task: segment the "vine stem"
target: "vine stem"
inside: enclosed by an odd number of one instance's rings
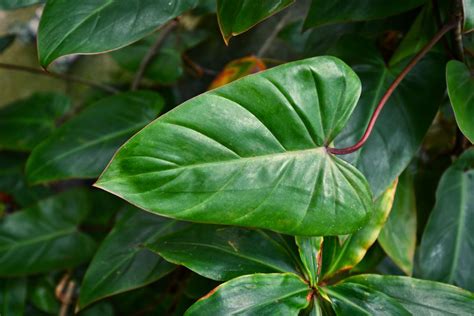
[[[165,40],[178,24],[176,20],[172,20],[163,26],[160,33],[157,37],[155,42],[150,48],[147,53],[144,57],[141,62],[138,70],[130,87],[131,90],[137,90],[141,81],[145,74],[146,70],[153,60],[163,45]]]
[[[39,69],[27,66],[19,65],[4,63],[0,63],[0,68],[10,70],[25,72],[33,74],[48,76],[54,78],[81,84],[100,89],[109,93],[118,93],[119,90],[111,86],[91,81],[78,77],[70,75],[48,72],[44,70]]]
[[[276,26],[274,28],[272,32],[267,38],[256,54],[255,56],[259,58],[260,58],[265,55],[271,46],[272,43],[274,39],[278,36],[279,32],[283,29],[290,17],[290,12],[292,11],[288,11],[280,20]]]
[[[405,77],[413,68],[431,49],[445,34],[457,26],[458,22],[457,20],[453,20],[453,21],[443,26],[427,44],[416,55],[395,79],[384,94],[378,104],[370,119],[369,123],[362,137],[357,143],[349,147],[343,148],[337,148],[327,147],[327,151],[336,155],[344,155],[352,153],[358,150],[364,145],[371,133],[378,117],[381,111],[396,88]]]

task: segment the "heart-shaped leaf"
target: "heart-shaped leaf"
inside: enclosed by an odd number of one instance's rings
[[[167,235],[148,245],[150,249],[156,252],[167,260],[176,264],[183,265],[201,275],[216,280],[228,280],[243,275],[257,273],[284,272],[292,272],[300,275],[297,259],[284,237],[278,234],[258,230],[212,225],[192,224],[171,234]]]
[[[370,190],[364,177],[354,167],[326,151],[325,145],[329,144],[344,126],[352,112],[360,93],[360,82],[352,70],[338,59],[331,57],[318,57],[283,65],[239,80],[189,100],[150,124],[131,139],[119,150],[96,185],[142,208],[161,215],[189,221],[257,227],[295,235],[330,235],[351,233],[361,228],[370,217],[372,206]]]
[[[245,32],[258,23],[283,9],[293,3],[296,0],[268,0],[264,1],[246,0],[241,0],[237,1],[233,0],[217,0],[217,11],[220,28],[225,42],[228,43],[231,37]]]
[[[295,275],[290,273],[284,274],[278,274],[257,274],[244,276],[233,279],[219,286],[204,297],[199,300],[186,311],[185,315],[233,315],[237,314],[246,315],[298,315],[298,312],[308,306],[309,302],[311,289],[308,286],[302,279]]]
[[[90,204],[86,192],[82,190],[71,190],[41,201],[29,208],[14,213],[5,217],[0,224],[0,276],[15,276],[45,272],[57,269],[73,267],[83,262],[91,257],[95,249],[95,242],[88,236],[78,231],[77,227],[90,210]]]
[[[474,143],[474,76],[466,65],[458,61],[452,60],[447,64],[446,71],[446,78],[449,96],[455,115],[456,120],[460,129],[463,133],[470,141],[472,143]]]
[[[113,229],[103,242],[94,257],[84,277],[79,298],[78,307],[82,309],[88,305],[100,299],[144,286],[157,280],[173,270],[175,266],[167,262],[159,256],[153,253],[145,247],[146,243],[154,241],[161,236],[172,232],[179,224],[175,221],[151,215],[135,208],[131,208],[125,211]]]
[[[74,178],[96,178],[119,147],[132,135],[158,116],[164,105],[164,101],[159,94],[148,91],[137,91],[118,94],[102,99],[89,106],[78,115],[53,132],[51,136],[36,147],[29,158],[26,167],[27,176],[30,183],[35,183]]]
[[[406,170],[399,178],[397,189],[394,200],[393,206],[388,219],[381,231],[378,237],[378,242],[390,258],[408,275],[412,275],[413,266],[413,262],[416,243],[417,215],[416,211],[415,190],[412,175]]]
[[[472,271],[472,264],[474,260],[474,236],[471,231],[474,226],[474,149],[470,149],[461,156],[443,175],[439,183],[436,195],[436,203],[424,231],[419,251],[420,267],[420,277],[454,284],[472,291],[474,290],[474,275]]]
[[[45,68],[54,60],[64,55],[75,54],[98,53],[120,48],[144,37],[163,24],[195,6],[198,0],[151,0],[133,1],[111,0],[53,0],[47,2],[40,22],[38,34],[38,48],[40,64]]]

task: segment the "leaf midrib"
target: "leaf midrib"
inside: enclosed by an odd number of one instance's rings
[[[34,175],[39,173],[47,167],[51,165],[57,161],[65,157],[72,155],[77,152],[86,148],[92,147],[92,146],[115,139],[132,132],[135,131],[147,123],[143,123],[136,124],[129,128],[114,133],[106,134],[106,136],[100,137],[92,141],[85,143],[82,145],[78,146],[71,150],[63,153],[57,156],[50,160],[39,168],[35,169],[35,171],[30,173],[30,177]]]
[[[356,309],[361,311],[365,314],[370,314],[367,309],[365,309],[361,306],[358,305],[354,303],[343,295],[341,295],[336,291],[328,289],[326,289],[329,295],[335,297],[349,305],[353,306]]]
[[[129,259],[134,257],[137,253],[146,248],[137,247],[136,245],[131,245],[133,246],[127,247],[129,251],[123,256],[121,260],[114,265],[112,269],[107,273],[97,282],[96,282],[95,286],[91,288],[90,292],[94,292],[102,283],[104,281],[120,267],[122,266],[124,262],[129,260]],[[145,245],[150,240],[156,239],[162,232],[167,230],[170,227],[176,224],[175,220],[170,222],[166,224],[160,229],[151,236],[146,238]],[[110,259],[106,255],[106,259]],[[118,256],[115,253],[114,256]],[[100,251],[101,249],[97,250]]]
[[[251,161],[266,159],[274,157],[282,157],[286,156],[294,158],[296,156],[302,156],[307,155],[312,153],[317,155],[321,155],[327,154],[328,156],[332,156],[326,151],[325,147],[316,147],[314,148],[306,149],[302,150],[288,151],[257,156],[241,157],[218,161],[213,161],[193,164],[185,165],[178,165],[177,163],[163,159],[162,158],[149,156],[150,158],[154,158],[158,159],[177,165],[177,167],[174,167],[160,170],[129,175],[129,177],[133,177],[138,176],[144,174],[150,174],[163,172],[168,171],[175,171],[183,169],[199,168],[199,167],[216,165],[245,163]],[[108,180],[100,179],[96,182],[96,186],[100,187],[109,182],[116,180],[116,178]],[[123,178],[127,176],[122,176]]]
[[[165,243],[172,244],[196,246],[204,248],[208,248],[224,252],[232,255],[236,257],[238,257],[260,264],[260,265],[268,267],[277,272],[288,273],[292,273],[297,272],[299,271],[289,271],[281,269],[281,268],[260,260],[257,258],[251,257],[238,252],[234,252],[227,249],[223,247],[219,247],[218,245],[213,245],[194,242],[178,241],[168,241]],[[161,255],[162,251],[158,251]]]
[[[249,309],[255,309],[255,307],[260,307],[271,304],[275,304],[275,302],[279,302],[290,297],[295,296],[300,293],[305,292],[309,292],[311,288],[307,287],[303,288],[303,286],[301,289],[296,291],[290,292],[280,296],[271,298],[271,300],[264,300],[257,304],[249,306],[245,306],[237,310],[233,310],[232,312],[233,314],[237,314],[243,311],[245,311]],[[301,285],[305,285],[304,283]]]
[[[44,235],[42,235],[36,238],[28,239],[25,241],[16,242],[12,244],[10,243],[3,247],[0,247],[0,252],[7,251],[11,251],[16,249],[17,248],[24,247],[33,244],[48,240],[51,240],[59,237],[68,235],[73,233],[76,232],[76,227],[72,227],[67,229]]]

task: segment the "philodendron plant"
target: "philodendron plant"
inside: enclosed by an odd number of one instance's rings
[[[39,23],[38,44],[39,64],[51,71],[0,62],[0,68],[30,72],[82,84],[111,95],[95,93],[71,102],[67,96],[55,93],[38,93],[0,108],[0,211],[0,316],[80,313],[89,315],[474,315],[474,147],[474,78],[472,74],[474,14],[474,1],[367,1],[360,3],[344,1],[240,0],[196,0],[98,1],[47,0]],[[54,60],[67,55],[105,53],[123,69],[112,83],[97,82],[74,75],[55,72]],[[259,38],[248,37],[233,47],[231,38],[278,12],[258,28]],[[0,0],[0,9],[8,10],[41,2]],[[204,78],[232,59],[212,83]],[[217,25],[229,49],[212,39]],[[7,48],[13,39],[0,36],[0,50]],[[207,16],[216,13],[217,21],[209,26]],[[236,56],[216,61],[231,50]],[[238,51],[247,45],[253,56]],[[277,45],[287,45],[285,55]]]

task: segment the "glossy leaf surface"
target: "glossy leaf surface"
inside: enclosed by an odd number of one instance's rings
[[[150,249],[156,252],[167,260],[176,264],[183,265],[197,273],[211,279],[218,280],[228,280],[243,275],[257,273],[288,272],[299,273],[297,260],[285,237],[274,233],[258,230],[212,225],[193,224],[161,238],[156,242],[148,245]]]
[[[295,237],[295,241],[298,246],[298,248],[301,260],[305,269],[305,273],[310,283],[310,285],[315,286],[318,282],[322,252],[323,237],[300,237]]]
[[[72,54],[98,53],[108,51],[122,47],[140,39],[147,35],[163,24],[195,6],[198,0],[146,0],[137,2],[133,1],[109,0],[53,0],[46,3],[40,24],[38,36],[38,47],[40,64],[45,67],[59,57]]]
[[[470,141],[472,143],[474,143],[474,77],[468,67],[461,62],[453,60],[448,63],[446,69],[446,77],[449,97],[455,114],[456,120],[460,129],[463,133]]]
[[[41,201],[34,206],[4,217],[0,223],[0,276],[15,276],[45,272],[57,269],[73,267],[83,262],[91,257],[95,249],[95,242],[88,236],[78,231],[77,227],[87,214],[90,207],[87,196],[83,190],[71,190]]]
[[[459,288],[446,284],[407,277],[397,276],[390,276],[372,275],[368,274],[352,277],[345,280],[344,283],[354,283],[359,284],[386,295],[396,300],[407,310],[414,315],[434,315],[438,316],[449,315],[470,315],[474,309],[474,294]]]
[[[423,4],[426,0],[407,0],[400,2],[372,0],[355,1],[337,0],[330,1],[320,0],[312,0],[311,6],[308,13],[305,23],[305,27],[310,27],[328,24],[369,20],[381,18],[401,13],[417,7]]]
[[[336,253],[326,273],[326,277],[330,276],[340,271],[345,271],[349,270],[359,263],[363,258],[367,251],[377,239],[378,236],[390,213],[393,203],[397,185],[397,181],[395,181],[389,189],[374,202],[375,206],[373,215],[367,224],[360,230],[346,237],[340,249],[335,250]]]
[[[28,160],[26,169],[29,182],[34,183],[75,178],[97,178],[117,149],[132,135],[158,116],[164,105],[164,101],[158,93],[145,91],[123,93],[100,100],[89,106],[78,115],[56,130],[50,137],[35,148]]]
[[[14,279],[2,279],[0,282],[0,315],[10,316],[19,315],[23,315],[25,309],[27,290],[27,280],[23,278],[16,278]]]
[[[436,196],[436,203],[424,231],[420,247],[420,273],[421,277],[453,284],[474,291],[474,276],[472,272],[472,264],[474,260],[474,237],[472,230],[474,223],[474,149],[470,149],[463,154],[443,175],[438,185]]]
[[[274,14],[288,6],[294,2],[294,0],[267,0],[263,1],[245,0],[236,1],[234,0],[217,0],[217,12],[220,28],[225,42],[228,43],[231,37],[245,32],[258,23]]]
[[[351,283],[344,283],[326,288],[323,291],[328,294],[337,315],[377,315],[381,314],[390,315],[412,315],[396,300],[380,292],[378,292],[363,285]]]
[[[444,94],[444,59],[443,54],[436,50],[424,57],[410,72],[404,79],[387,102],[378,118],[373,130],[365,145],[359,151],[342,157],[355,165],[366,177],[371,187],[374,196],[378,197],[405,169],[418,149],[428,128],[432,122]],[[371,42],[355,36],[349,36],[342,39],[335,49],[330,52],[350,64],[362,80],[363,89],[361,98],[355,111],[346,127],[335,141],[335,147],[341,148],[355,144],[359,140],[366,128],[372,113],[385,91],[409,61],[409,55],[399,62],[388,67],[381,54]],[[412,41],[412,46],[417,43]],[[404,45],[405,50],[409,49]]]
[[[308,306],[309,302],[307,299],[310,289],[301,279],[293,274],[257,274],[244,276],[233,279],[221,285],[202,298],[188,309],[185,315],[232,315],[236,314],[249,315],[297,315],[300,310]]]
[[[175,221],[149,214],[131,207],[123,213],[113,229],[101,244],[88,268],[83,281],[78,306],[82,309],[88,305],[100,299],[144,286],[157,280],[173,270],[174,266],[146,248],[145,244],[154,241],[161,236],[172,232],[179,224]]]
[[[39,143],[53,132],[56,127],[56,120],[66,113],[70,106],[70,100],[66,97],[62,95],[51,93],[38,93],[19,101],[14,102],[0,109],[0,149],[20,151],[28,151],[32,149]]]
[[[412,176],[409,172],[405,172],[400,176],[392,209],[389,216],[378,237],[378,242],[390,258],[408,275],[412,275],[414,255],[416,243],[417,216],[416,209],[415,190]]]
[[[289,234],[308,235],[341,234],[353,232],[365,224],[371,213],[372,203],[369,188],[363,176],[353,167],[339,158],[327,153],[323,145],[331,142],[345,124],[359,96],[360,84],[353,71],[339,60],[331,57],[317,57],[283,65],[242,79],[189,100],[152,123],[137,134],[120,149],[96,185],[140,207],[159,214],[183,220],[264,228]]]

